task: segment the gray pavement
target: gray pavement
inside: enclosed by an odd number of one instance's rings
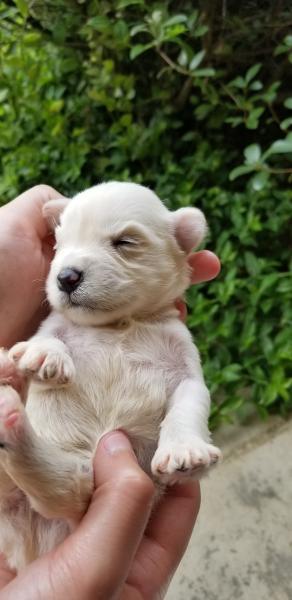
[[[166,597],[170,600],[292,600],[292,420],[285,422],[277,417],[264,423],[257,423],[245,428],[231,427],[214,436],[214,440],[222,449],[226,459],[209,477],[202,481],[202,504],[196,527],[185,556],[173,580]]]

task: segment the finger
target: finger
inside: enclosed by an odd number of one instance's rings
[[[189,256],[188,261],[192,269],[191,283],[194,284],[210,280],[214,278],[219,274],[221,267],[220,262],[217,256],[209,251],[205,250],[205,251],[198,252]],[[181,320],[185,321],[187,316],[187,312],[186,305],[181,299],[177,299],[175,303],[176,308],[179,310],[179,315]]]
[[[14,579],[16,574],[13,570],[9,568],[7,564],[6,559],[2,553],[0,553],[0,590],[4,588],[8,583]]]
[[[219,273],[221,268],[220,262],[217,256],[213,253],[207,250],[203,250],[189,256],[188,261],[192,269],[191,283],[194,284],[203,282],[211,280],[216,277]]]
[[[166,549],[171,551],[171,560],[176,561],[176,551],[182,555],[185,550],[187,544],[200,508],[200,487],[198,481],[187,484],[178,484],[169,488],[166,495],[158,506],[151,519],[147,531],[147,535],[157,543]]]
[[[50,200],[63,197],[62,195],[53,188],[47,185],[38,185],[26,191],[20,195],[14,200],[0,209],[6,211],[6,215],[11,218],[17,222],[21,222],[22,219],[26,219],[30,221],[30,226],[32,223],[40,238],[42,239],[49,235],[50,231],[46,221],[43,217],[42,210],[43,205]]]
[[[144,537],[137,553],[133,568],[127,580],[129,586],[140,590],[142,596],[146,598],[155,597],[161,590],[166,588],[185,551],[196,520],[200,505],[200,488],[198,482],[173,486],[162,500],[151,518]]]
[[[175,301],[175,305],[179,312],[179,318],[183,321],[185,321],[187,316],[187,310],[186,305],[184,301],[180,299],[179,299]]]
[[[154,491],[154,487],[151,481],[139,467],[131,446],[125,435],[120,432],[115,432],[104,437],[101,441],[97,449],[94,467],[96,488],[88,511],[78,528],[64,543],[59,553],[58,561],[61,565],[63,556],[66,563],[66,569],[71,571],[73,578],[78,564],[78,583],[84,598],[90,597],[97,593],[104,598],[110,597],[124,582],[142,536],[150,513]]]

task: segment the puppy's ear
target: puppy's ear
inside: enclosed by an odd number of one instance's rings
[[[175,236],[180,247],[187,253],[198,246],[204,238],[207,232],[207,224],[203,213],[198,208],[186,207],[178,210],[173,213]]]
[[[64,210],[70,201],[68,198],[59,198],[54,200],[51,200],[44,204],[42,211],[44,219],[47,221],[49,228],[53,231],[59,223],[61,214]]]

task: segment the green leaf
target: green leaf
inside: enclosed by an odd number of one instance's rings
[[[125,21],[120,19],[116,21],[114,25],[112,30],[115,36],[118,40],[127,40],[128,38],[128,29],[127,25]]]
[[[263,189],[266,185],[269,179],[269,173],[266,171],[261,171],[254,176],[251,181],[252,188],[256,191],[259,191]]]
[[[261,94],[261,98],[266,102],[270,104],[271,104],[275,101],[277,97],[277,93],[281,83],[280,81],[275,81],[274,83],[269,86],[267,90]]]
[[[50,102],[49,107],[49,112],[53,113],[57,113],[61,111],[64,105],[64,101],[61,99],[59,100],[55,100]]]
[[[206,34],[209,30],[209,27],[206,25],[200,24],[198,25],[197,25],[195,29],[194,34],[193,34],[195,38],[201,37]]]
[[[14,0],[17,7],[22,16],[26,19],[29,13],[29,9],[26,0]]]
[[[162,39],[164,42],[178,37],[183,33],[187,30],[186,29],[185,25],[181,24],[177,24],[170,27],[164,29],[164,31],[162,35]]]
[[[263,85],[261,81],[257,80],[253,82],[252,82],[249,87],[252,91],[258,91],[262,89],[263,89]]]
[[[0,90],[0,103],[4,101],[7,97],[9,93],[9,90],[6,88]]]
[[[201,120],[205,118],[210,112],[212,110],[212,106],[208,105],[210,104],[205,103],[198,106],[195,111],[195,116],[196,114],[197,119]]]
[[[246,87],[246,83],[242,76],[238,76],[227,85],[234,87],[237,87],[241,89],[243,89]]]
[[[231,127],[235,127],[242,124],[244,120],[242,116],[237,116],[239,117],[227,117],[225,120],[226,123],[229,123],[233,126]]]
[[[251,145],[245,148],[244,150],[244,154],[246,161],[247,164],[252,164],[256,163],[260,160],[261,154],[261,149],[259,145],[257,144],[251,144]]]
[[[260,296],[270,288],[275,286],[276,283],[279,279],[279,274],[277,273],[269,273],[271,274],[265,276],[262,281],[261,285],[259,287],[256,292],[257,300],[258,300]]]
[[[37,32],[28,32],[23,36],[23,40],[25,44],[30,45],[34,44],[39,43],[39,42],[41,38],[41,34]]]
[[[230,181],[232,181],[239,177],[239,176],[250,173],[255,170],[253,166],[246,165],[242,165],[240,166],[235,168],[230,172],[229,177]]]
[[[187,52],[183,49],[179,54],[179,55],[177,59],[178,64],[183,67],[186,67],[188,63],[188,56]]]
[[[193,76],[198,77],[211,77],[215,76],[216,72],[213,68],[201,68],[203,69],[198,69],[194,71]]]
[[[146,24],[139,24],[130,29],[130,36],[133,37],[139,33],[148,31]]]
[[[227,415],[238,410],[242,405],[245,399],[241,398],[235,398],[237,397],[229,399],[224,407],[219,407],[221,408],[220,413],[223,415]]]
[[[260,268],[259,261],[255,254],[251,253],[253,252],[246,251],[244,254],[245,263],[248,273],[252,276],[257,276],[260,271]]]
[[[158,10],[154,10],[151,15],[151,20],[156,24],[162,23],[161,22],[163,18],[163,14],[162,10],[160,10],[156,9]]]
[[[111,20],[104,16],[96,16],[91,18],[87,21],[87,25],[100,32],[104,32],[108,31],[111,27]]]
[[[140,55],[146,51],[151,48],[155,45],[155,42],[152,42],[145,45],[139,44],[138,44],[132,47],[130,53],[130,59],[133,60]]]
[[[288,134],[287,138],[283,140],[276,140],[270,147],[265,154],[265,156],[269,156],[275,154],[282,154],[291,153],[292,151],[292,134]]]
[[[246,123],[246,127],[249,129],[256,129],[258,126],[259,117],[262,115],[265,109],[264,107],[259,107],[252,109],[247,119]]]
[[[239,380],[241,376],[241,372],[242,368],[239,364],[234,363],[225,367],[222,372],[223,381],[227,382],[231,382]]]
[[[292,97],[288,98],[284,101],[284,106],[289,109],[292,109]]]
[[[169,27],[177,24],[184,23],[188,20],[188,17],[184,14],[177,14],[165,21],[164,26]]]
[[[248,119],[247,117],[246,125],[247,129],[251,129],[252,130],[257,129],[258,125],[258,120],[257,118],[252,116],[253,115],[249,115]]]
[[[287,35],[286,37],[285,35],[284,41],[285,45],[289,47],[290,49],[292,46],[292,35]]]
[[[245,80],[247,84],[255,77],[261,68],[262,64],[263,63],[258,63],[249,68],[245,76]]]
[[[204,57],[206,52],[205,50],[202,50],[196,54],[192,59],[189,65],[190,70],[193,71],[200,65]]]
[[[196,10],[193,10],[188,20],[189,26],[191,30],[196,26],[198,21],[199,13],[198,9],[194,9]]]
[[[285,130],[289,128],[292,124],[292,117],[288,117],[290,118],[285,119],[280,123],[281,129]]]
[[[135,5],[139,5],[144,6],[144,0],[119,0],[117,3],[116,8],[119,9],[127,8],[128,6]]]

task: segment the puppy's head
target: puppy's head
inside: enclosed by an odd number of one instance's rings
[[[64,206],[64,200],[50,201],[44,208],[44,214],[50,222],[59,222],[55,229],[56,241],[56,251],[47,282],[48,298],[53,308],[65,314],[76,323],[92,325],[107,324],[121,318],[151,314],[173,303],[185,290],[189,282],[189,271],[187,263],[187,254],[202,241],[206,231],[206,223],[203,214],[196,208],[187,208],[171,213],[153,192],[142,186],[131,183],[110,182],[98,185],[77,195]]]

